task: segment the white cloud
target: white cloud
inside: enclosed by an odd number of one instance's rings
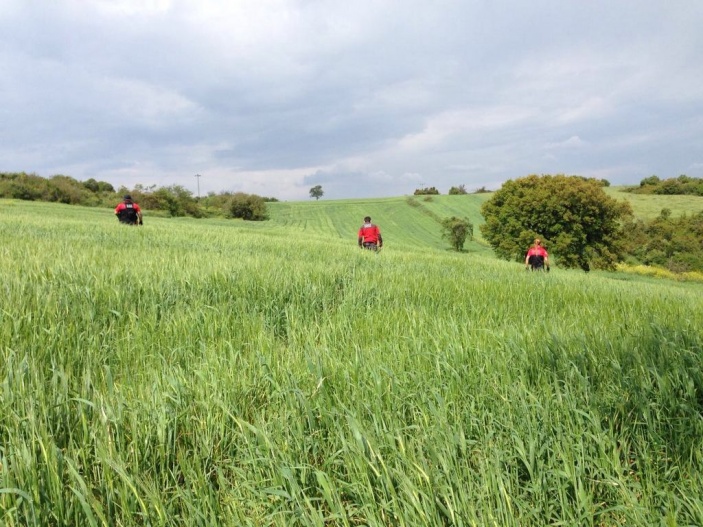
[[[580,138],[580,137],[575,135],[568,138],[568,139],[558,142],[553,142],[545,144],[544,147],[546,149],[552,149],[575,148],[580,148],[586,146],[588,143]]]
[[[307,199],[306,178],[318,173],[328,178],[329,194],[350,198],[364,193],[401,194],[420,182],[444,188],[461,183],[473,188],[532,173],[609,173],[611,180],[636,181],[653,173],[665,175],[699,169],[703,106],[703,69],[698,66],[703,50],[703,3],[667,4],[629,0],[606,4],[510,0],[505,4],[444,0],[439,3],[385,0],[331,1],[297,0],[113,0],[33,2],[6,0],[0,4],[0,118],[11,125],[0,128],[0,169],[33,171],[45,175],[66,173],[80,179],[93,177],[119,184],[180,184],[195,189],[193,174],[202,173],[201,189],[255,191],[288,199]],[[362,178],[365,186],[353,185],[354,178]]]
[[[400,140],[398,144],[398,149],[404,151],[426,151],[442,145],[447,141],[462,135],[475,136],[516,126],[529,120],[533,115],[533,111],[523,107],[499,106],[493,107],[462,109],[446,111],[430,117],[423,130],[419,132],[410,134]]]

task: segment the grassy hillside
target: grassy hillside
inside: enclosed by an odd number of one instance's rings
[[[614,199],[628,201],[632,207],[634,215],[638,218],[646,220],[650,220],[658,216],[663,208],[670,208],[674,217],[684,214],[693,214],[703,211],[703,197],[699,196],[685,195],[655,195],[633,194],[624,191],[625,187],[604,187],[605,192]]]
[[[345,240],[352,244],[356,242],[357,231],[365,216],[369,215],[380,226],[387,248],[424,248],[445,250],[450,248],[449,243],[441,239],[441,219],[452,216],[468,217],[473,223],[475,242],[465,244],[465,250],[485,252],[486,246],[478,227],[483,222],[479,208],[488,194],[457,196],[410,196],[376,199],[326,200],[303,202],[279,202],[269,204],[272,224],[293,228],[309,235]]]
[[[456,253],[432,246],[432,216],[400,199],[344,203],[326,201],[279,205],[271,223],[145,217],[143,229],[118,225],[109,211],[38,203],[0,201],[0,525],[32,525],[412,526],[421,525],[703,525],[703,287],[573,271],[533,274],[479,252]],[[355,248],[356,227],[366,213],[388,228],[389,250],[378,255]],[[435,213],[462,205],[448,198],[429,202]]]
[[[451,216],[468,217],[474,225],[474,242],[466,244],[465,250],[487,254],[491,252],[481,234],[478,226],[484,222],[479,209],[492,193],[451,196],[447,195],[433,196],[409,196],[375,199],[328,200],[297,202],[281,202],[268,204],[272,220],[266,228],[277,226],[291,227],[312,237],[337,238],[353,243],[364,216],[370,215],[381,228],[388,247],[417,249],[422,248],[445,250],[449,248],[449,244],[441,238],[440,219]],[[623,191],[623,187],[605,187],[606,193],[615,199],[629,201],[637,218],[651,219],[657,216],[663,208],[670,208],[674,216],[695,213],[703,210],[703,197],[693,196],[660,196],[631,194]]]

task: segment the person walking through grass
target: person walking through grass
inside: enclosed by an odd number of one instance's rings
[[[132,225],[142,225],[142,213],[138,204],[133,202],[130,195],[124,195],[124,201],[118,204],[115,209],[115,214],[121,223]]]
[[[358,247],[376,251],[383,247],[383,243],[382,236],[379,227],[371,222],[371,217],[366,216],[363,223],[358,232]]]
[[[533,244],[527,252],[525,260],[525,268],[528,269],[540,271],[544,269],[549,272],[549,258],[548,253],[542,244],[540,239],[535,239]]]

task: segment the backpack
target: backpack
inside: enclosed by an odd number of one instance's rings
[[[125,208],[119,212],[119,221],[124,223],[133,224],[138,224],[138,215],[134,207],[134,204],[130,202],[131,203],[125,203]]]
[[[530,255],[528,261],[530,267],[534,270],[538,269],[542,269],[544,266],[544,256],[540,255]]]

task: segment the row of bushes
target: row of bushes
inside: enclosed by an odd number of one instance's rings
[[[268,219],[266,203],[277,199],[239,192],[209,193],[206,197],[196,198],[189,190],[177,185],[161,187],[137,185],[132,189],[122,186],[116,190],[110,183],[89,179],[83,182],[69,176],[57,175],[47,178],[22,172],[23,173],[0,173],[0,198],[53,202],[94,207],[113,207],[122,200],[124,195],[129,194],[146,211],[159,211],[170,217],[189,216],[198,218],[218,216],[256,221]]]
[[[436,187],[432,186],[433,187],[426,187],[415,189],[413,195],[439,195],[440,191]],[[465,195],[469,193],[464,184],[450,187],[448,194],[451,195]],[[474,191],[475,194],[492,192],[486,189],[485,186]]]
[[[98,182],[93,179],[82,183],[69,176],[57,175],[47,179],[34,174],[23,173],[0,173],[0,197],[33,201],[42,201],[91,206],[101,206],[106,195],[114,195],[115,189],[109,183]]]
[[[658,176],[654,175],[647,178],[642,179],[639,186],[627,189],[628,192],[640,194],[679,195],[690,195],[703,196],[703,179],[681,175],[676,178],[660,179]]]

